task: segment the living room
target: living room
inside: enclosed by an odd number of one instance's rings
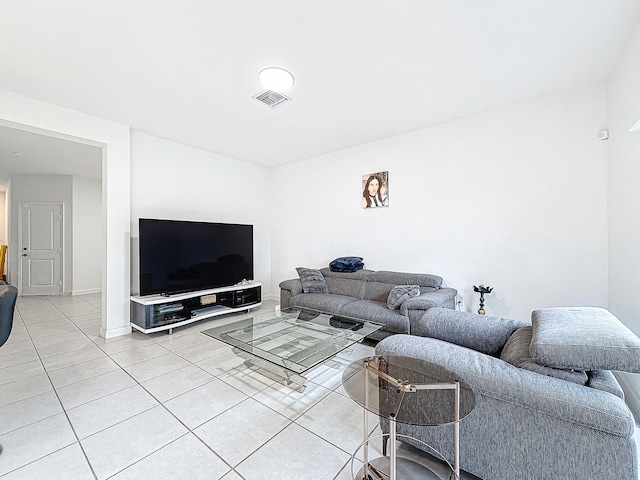
[[[150,217],[254,224],[255,278],[262,282],[265,298],[277,299],[279,281],[295,276],[295,266],[323,267],[339,255],[361,255],[368,269],[427,272],[443,276],[446,285],[457,289],[463,300],[462,310],[477,311],[478,297],[472,287],[483,282],[495,289],[485,300],[488,314],[528,320],[533,309],[552,306],[604,306],[636,333],[640,333],[638,281],[640,227],[635,210],[640,195],[635,185],[639,172],[640,135],[637,124],[640,119],[640,29],[637,9],[629,7],[635,16],[634,27],[618,50],[609,52],[609,71],[587,82],[554,86],[522,100],[387,137],[274,167],[266,167],[145,132],[132,126],[57,105],[8,83],[0,85],[0,120],[4,126],[29,128],[89,141],[103,148],[103,203],[107,253],[103,271],[103,336],[114,337],[129,333],[130,259],[139,217]],[[362,174],[389,171],[389,208],[363,210],[360,203]],[[640,386],[634,376],[626,375],[628,402],[637,406]],[[304,100],[297,99],[272,111],[265,108],[259,115],[278,114]],[[303,88],[304,79],[298,78],[295,88]],[[597,139],[607,129],[608,140]]]

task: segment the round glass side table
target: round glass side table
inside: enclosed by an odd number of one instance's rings
[[[396,437],[408,437],[396,434],[396,423],[424,426],[453,425],[454,465],[449,464],[455,479],[459,479],[459,421],[471,413],[475,406],[475,395],[472,389],[456,374],[436,364],[410,357],[382,355],[364,358],[351,363],[343,373],[343,386],[351,398],[363,407],[363,425],[364,441],[358,449],[363,448],[363,468],[353,477],[357,480],[367,480],[412,478],[419,472],[429,478],[428,474],[438,477],[426,467],[406,458],[398,457],[396,451]],[[368,428],[367,411],[380,415],[381,424],[388,422],[388,433],[383,434],[383,456],[372,460],[368,458],[368,445],[371,439]],[[420,439],[409,437],[434,451],[443,460],[448,463],[445,457]],[[385,457],[387,439],[389,442],[389,456]]]

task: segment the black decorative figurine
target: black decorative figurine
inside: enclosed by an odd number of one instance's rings
[[[488,294],[492,292],[493,288],[491,287],[486,286],[486,287],[483,285],[477,286],[473,286],[474,291],[480,293],[480,307],[478,311],[478,314],[483,315],[486,313],[484,309],[484,294]]]

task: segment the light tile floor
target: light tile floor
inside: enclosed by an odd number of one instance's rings
[[[145,335],[138,332],[108,340],[99,337],[101,295],[19,298],[11,338],[0,350],[0,443],[5,447],[0,459],[0,477],[7,480],[32,479],[195,479],[254,480],[272,478],[283,480],[344,480],[352,478],[350,457],[362,441],[362,409],[345,393],[340,381],[343,369],[354,360],[372,354],[373,346],[360,343],[338,355],[330,365],[321,365],[310,372],[307,389],[301,393],[246,367],[228,346],[200,333],[203,329],[244,318],[247,314],[226,315],[178,329],[171,335],[164,333]],[[418,451],[402,445],[403,454],[430,465],[443,478],[448,478],[443,465]],[[276,302],[265,301],[261,309],[274,309]],[[376,425],[376,417],[370,416],[370,425]],[[466,474],[463,479],[476,478]]]

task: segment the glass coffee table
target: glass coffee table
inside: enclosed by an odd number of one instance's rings
[[[257,315],[253,317],[201,331],[205,334],[232,346],[235,353],[245,359],[247,364],[254,364],[281,376],[285,385],[295,385],[302,388],[306,380],[303,374],[315,366],[325,361],[383,327],[382,324],[341,316],[329,314],[305,308],[293,307]]]
[[[472,389],[456,374],[439,365],[411,357],[380,355],[358,360],[349,365],[343,374],[343,386],[351,398],[364,408],[363,426],[364,440],[358,450],[363,449],[363,466],[353,478],[359,480],[392,480],[421,478],[434,480],[441,478],[423,465],[406,458],[396,456],[396,439],[408,438],[422,445],[423,450],[430,452],[448,464],[451,470],[450,478],[459,479],[459,422],[473,411],[475,404],[475,395]],[[451,424],[453,428],[453,465],[439,452],[419,439],[396,433],[397,423],[421,426],[438,426]],[[367,411],[379,415],[382,429],[389,432],[371,437],[368,426]],[[372,460],[368,456],[368,444],[375,437],[383,438],[383,456]],[[387,439],[391,450],[387,458],[386,451]],[[357,450],[352,457],[352,474],[355,457]]]

